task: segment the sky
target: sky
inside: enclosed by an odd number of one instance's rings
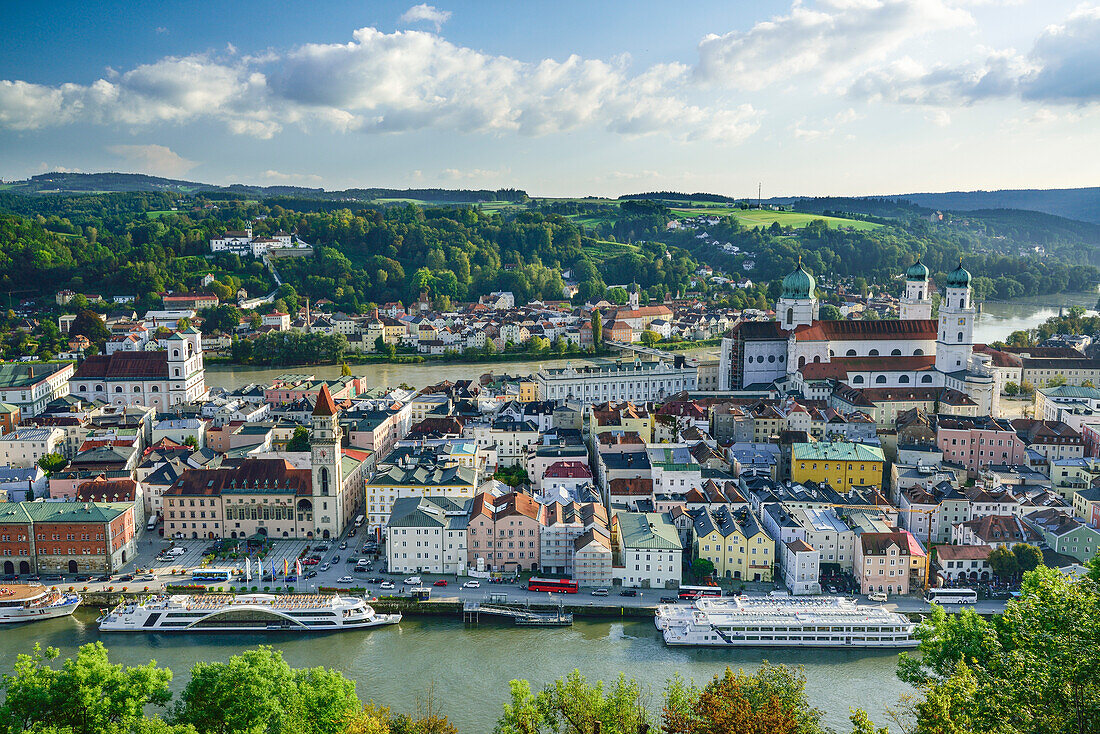
[[[702,191],[743,196],[822,195],[858,195],[951,190],[1096,186],[1100,164],[1100,0],[818,0],[570,2],[297,2],[28,2],[5,2],[5,43],[0,44],[0,178],[10,181],[49,171],[126,171],[221,184],[477,188],[519,187],[537,196],[613,195],[652,190]]]

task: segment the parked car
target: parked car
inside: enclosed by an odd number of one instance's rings
[[[344,542],[342,542],[338,545],[339,550],[344,550],[347,548],[348,544],[345,540]]]
[[[441,587],[445,587],[448,585],[448,581],[444,579],[440,579],[436,581],[435,581],[433,585],[434,586]]]
[[[384,581],[380,583],[380,588],[384,590],[393,590],[395,587],[394,583],[389,581]]]
[[[627,597],[635,597],[639,594],[636,589],[622,589],[619,593],[620,596]]]
[[[309,569],[304,573],[304,577],[307,578],[314,578],[317,576],[317,572],[313,569]]]
[[[422,584],[422,580],[420,576],[416,575],[405,578],[403,583],[414,586],[418,586]]]
[[[43,581],[48,582],[58,582],[62,581],[62,576],[59,574],[46,575],[48,576],[43,577]]]
[[[591,596],[608,596],[608,590],[605,588],[597,588],[591,592]]]
[[[337,580],[337,583],[345,584],[354,582],[352,576],[348,575],[344,575]]]
[[[480,588],[480,582],[477,580],[469,580],[462,584],[462,588]]]
[[[330,563],[322,563],[319,568],[320,572],[324,572],[328,571],[330,567]]]
[[[89,582],[93,578],[89,575],[81,575],[77,576],[73,579],[77,582]]]
[[[98,577],[94,580],[97,582],[103,583],[112,581],[110,575],[106,574]]]
[[[285,582],[296,582],[298,579],[296,575],[291,574],[291,575],[286,576],[284,579]]]
[[[142,574],[144,575],[137,576],[135,580],[140,581],[155,581],[156,577],[152,574]]]
[[[14,574],[10,574],[3,576],[1,580],[5,582],[10,582],[18,580],[18,576]]]
[[[671,596],[663,596],[659,598],[661,603],[675,603],[678,601],[677,597]]]
[[[341,557],[339,554],[334,554],[331,560],[332,563],[337,563],[340,561]]]
[[[380,584],[384,582],[384,579],[377,577],[367,578],[367,583],[374,584]]]
[[[134,574],[126,574],[119,577],[118,580],[120,582],[131,582],[135,580]],[[51,580],[51,577],[47,577],[46,581],[47,580]],[[56,578],[60,579],[60,575]]]

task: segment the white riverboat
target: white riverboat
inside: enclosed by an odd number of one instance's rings
[[[140,602],[130,601],[121,603],[98,619],[100,631],[147,632],[181,631],[186,632],[216,632],[337,631],[395,624],[401,621],[401,614],[379,614],[361,597],[332,594],[303,594],[283,595],[261,594],[227,595],[213,594],[196,596],[188,595],[153,596]]]
[[[808,647],[891,648],[914,647],[919,643],[914,634],[917,625],[902,615],[876,606],[859,605],[853,600],[838,597],[808,598],[735,597],[718,599],[701,599],[691,604],[666,604],[658,606],[654,625],[662,631],[666,645],[705,646],[789,646]]]
[[[0,584],[0,624],[16,623],[49,619],[71,615],[81,602],[80,595],[70,592],[62,592],[56,589],[39,584]]]

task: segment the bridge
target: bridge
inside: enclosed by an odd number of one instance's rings
[[[475,601],[466,601],[463,605],[463,622],[478,625],[480,614],[486,614],[510,618],[519,626],[572,626],[573,614],[565,612],[560,605],[557,611],[547,612],[533,611],[528,608],[515,606],[487,604]]]

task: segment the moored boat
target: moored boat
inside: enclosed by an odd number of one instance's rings
[[[334,631],[366,628],[399,623],[401,614],[379,614],[361,597],[332,594],[301,594],[283,595],[261,594],[227,595],[213,594],[195,596],[178,594],[154,596],[138,601],[124,601],[97,620],[101,631],[162,632],[169,631],[201,632]]]
[[[735,597],[719,599],[701,599],[690,605],[667,604],[658,606],[654,622],[668,645],[701,646],[771,646],[885,648],[914,647],[919,643],[914,634],[917,625],[902,615],[877,606],[859,605],[853,600],[838,597],[808,598]]]
[[[0,583],[0,623],[15,623],[48,619],[71,615],[81,602],[80,596],[73,592],[65,592],[36,583],[18,584]]]

